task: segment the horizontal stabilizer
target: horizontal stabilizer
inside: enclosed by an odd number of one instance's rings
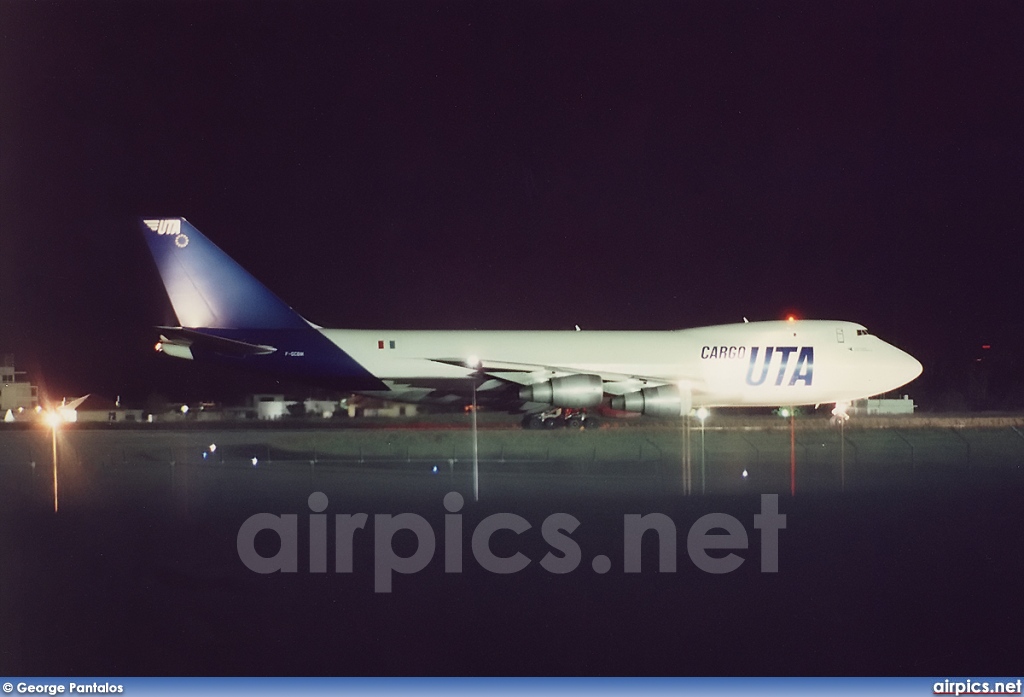
[[[186,343],[190,346],[197,345],[209,351],[229,356],[268,355],[278,350],[274,346],[255,344],[208,334],[199,331],[178,327],[157,327],[161,332],[162,336],[176,343]]]

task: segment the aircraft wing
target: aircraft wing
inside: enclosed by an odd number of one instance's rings
[[[629,374],[597,369],[593,370],[562,366],[513,362],[481,359],[478,365],[471,365],[464,359],[452,359],[432,359],[436,362],[451,365],[455,365],[471,369],[476,368],[480,373],[502,380],[522,385],[533,384],[541,380],[577,374],[588,374],[599,375],[606,384],[631,383],[642,383],[652,386],[679,382],[696,383],[702,381],[698,375],[680,376],[671,382],[664,377],[638,374]]]
[[[479,391],[503,389],[508,393],[508,387],[517,386],[525,388],[557,378],[576,376],[595,376],[600,378],[602,393],[614,396],[622,395],[647,388],[669,385],[686,385],[692,394],[704,391],[703,379],[697,375],[680,377],[671,381],[662,376],[621,373],[599,369],[592,370],[564,366],[522,363],[485,359],[480,359],[476,366],[461,358],[446,359],[433,359],[437,362],[477,370],[480,375],[491,378],[480,384]],[[519,399],[519,411],[536,411],[551,406],[534,402],[528,399]]]

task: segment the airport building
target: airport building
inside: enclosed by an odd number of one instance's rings
[[[78,422],[95,423],[109,423],[142,422],[144,418],[144,410],[139,408],[126,408],[121,406],[120,399],[111,399],[94,395],[88,395],[84,400],[76,404],[74,411],[75,415],[73,419],[64,419]]]
[[[888,415],[913,414],[916,406],[913,400],[908,395],[904,395],[899,399],[865,399],[855,401],[848,410],[848,414],[873,416]]]
[[[16,370],[13,356],[5,354],[0,362],[0,412],[24,410],[34,409],[38,404],[38,392],[37,387],[24,379],[25,371]]]

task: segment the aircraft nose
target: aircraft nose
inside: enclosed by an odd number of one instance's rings
[[[899,386],[905,385],[918,377],[923,372],[923,366],[918,360],[909,354],[899,349],[893,347],[890,362],[893,377],[899,381]]]

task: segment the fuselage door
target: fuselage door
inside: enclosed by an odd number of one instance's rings
[[[841,344],[845,343],[844,332],[843,328],[837,328],[836,333],[837,343]]]

